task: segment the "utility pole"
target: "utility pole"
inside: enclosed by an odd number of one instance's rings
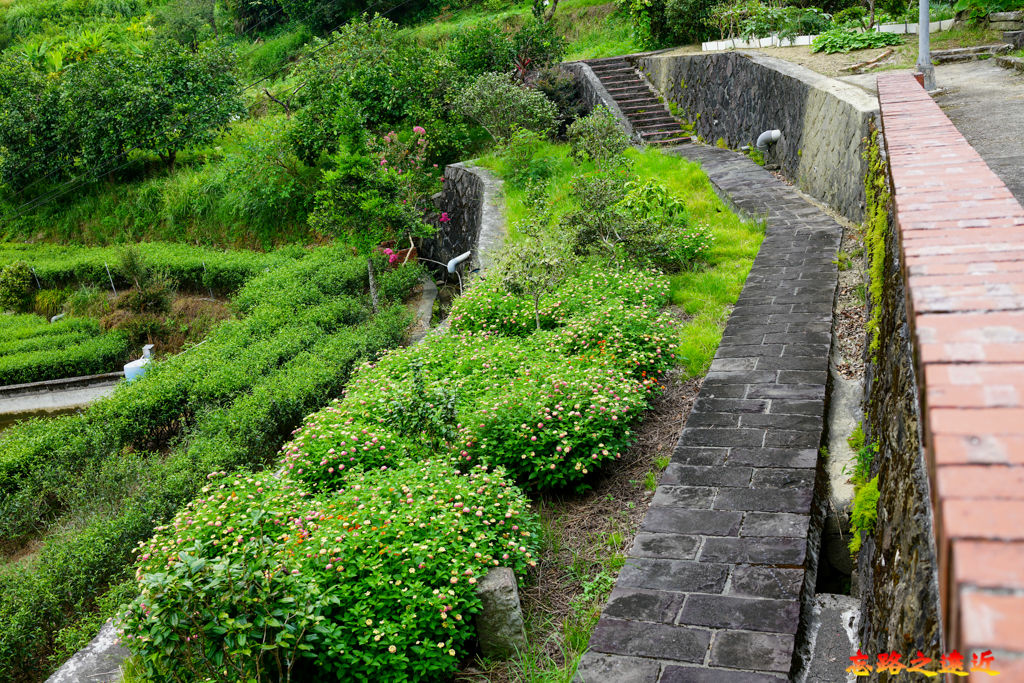
[[[923,77],[923,87],[929,91],[936,89],[934,74],[934,68],[931,62],[930,51],[930,23],[929,0],[919,0],[919,17],[918,36],[919,50],[916,68]]]

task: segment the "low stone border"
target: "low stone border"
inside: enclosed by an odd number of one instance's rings
[[[777,34],[764,38],[748,40],[738,39],[732,39],[702,42],[702,51],[715,51],[735,49],[751,49],[771,47],[809,46],[818,35],[803,35],[790,38],[781,38]],[[881,24],[877,26],[878,32],[898,34],[918,34],[918,22]],[[929,23],[929,33],[948,30],[953,27],[955,19],[948,19]]]
[[[577,672],[577,680],[586,683],[717,681],[748,683],[786,680],[798,659],[797,648],[813,599],[825,496],[815,491],[824,484],[824,470],[817,465],[823,430],[834,296],[839,276],[835,262],[843,228],[790,187],[740,153],[701,145],[686,145],[672,152],[700,163],[713,184],[741,213],[766,220],[766,235],[679,440]]]
[[[1008,69],[1012,69],[1024,72],[1024,59],[1018,57],[1002,56],[998,56],[994,59],[998,65]]]
[[[9,398],[26,394],[34,394],[42,392],[59,391],[82,388],[111,382],[124,378],[123,371],[102,374],[59,379],[10,385],[0,386],[0,399]]]

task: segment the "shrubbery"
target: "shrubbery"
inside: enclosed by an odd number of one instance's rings
[[[303,256],[308,252],[298,247],[290,247],[267,253],[239,250],[227,251],[174,243],[142,242],[133,246],[149,268],[166,273],[175,287],[200,292],[212,291],[222,295],[234,293],[248,280],[268,269],[273,269]],[[22,260],[32,267],[42,286],[47,288],[90,285],[109,290],[108,268],[116,286],[125,287],[134,284],[123,268],[124,247],[99,247],[63,246],[47,244],[7,244],[0,245],[0,262]],[[29,293],[35,288],[29,271]]]
[[[204,344],[151,366],[140,380],[124,385],[80,415],[21,423],[7,430],[0,441],[0,536],[9,550],[30,535],[66,523],[68,531],[49,536],[33,563],[8,565],[0,570],[0,677],[15,678],[47,668],[38,655],[47,652],[62,628],[71,628],[105,586],[126,575],[132,546],[150,535],[154,525],[196,494],[206,473],[219,469],[262,465],[306,415],[339,394],[353,366],[402,339],[409,316],[402,305],[389,305],[370,319],[365,300],[365,262],[341,245],[321,248],[300,260],[288,259],[267,274],[256,278],[239,293],[237,305],[245,317],[218,325]],[[381,274],[384,283],[391,279],[391,272]]]
[[[499,73],[485,73],[477,77],[457,98],[456,107],[462,114],[478,123],[498,142],[506,141],[518,127],[543,134],[551,132],[555,127],[558,111],[554,104],[541,92],[526,88],[514,82],[506,75]]]
[[[150,674],[160,677],[183,670],[216,680],[278,680],[276,667],[308,675],[314,670],[344,679],[356,672],[370,680],[395,681],[435,680],[454,673],[473,636],[472,617],[480,607],[473,585],[494,565],[510,566],[520,575],[533,560],[538,541],[536,523],[521,492],[508,484],[501,469],[470,467],[461,472],[443,460],[406,463],[403,468],[384,472],[351,472],[324,495],[311,496],[291,479],[216,473],[200,497],[140,548],[138,575],[142,593],[122,618],[125,639]]]

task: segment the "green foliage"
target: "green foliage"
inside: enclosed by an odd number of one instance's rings
[[[975,24],[983,22],[990,13],[1012,11],[1024,8],[1024,4],[1019,0],[957,0],[953,7],[956,12],[966,12],[970,22]]]
[[[289,259],[250,282],[234,300],[243,317],[217,325],[205,342],[168,359],[151,363],[142,379],[120,385],[111,396],[96,403],[80,415],[20,423],[5,431],[0,444],[0,537],[7,548],[16,547],[30,535],[66,526],[64,535],[51,535],[33,563],[0,577],[0,677],[15,678],[45,666],[39,655],[50,648],[59,630],[73,624],[107,583],[125,577],[131,548],[199,490],[206,472],[265,463],[305,415],[339,394],[355,364],[400,341],[409,318],[402,305],[387,307],[370,320],[364,300],[366,263],[341,245],[321,248],[300,260]]]
[[[288,479],[217,474],[202,495],[140,549],[139,571],[141,594],[121,619],[127,643],[154,676],[182,669],[219,680],[278,680],[277,667],[344,677],[356,671],[380,681],[424,681],[450,676],[469,649],[473,635],[472,618],[481,605],[473,587],[491,566],[509,566],[522,575],[536,551],[536,522],[520,492],[507,484],[502,470],[475,466],[460,472],[442,459],[408,464],[394,471],[349,474],[343,490],[313,498]]]
[[[191,51],[196,51],[201,43],[217,36],[218,30],[214,0],[170,0],[172,1],[158,8],[154,14],[154,22],[157,38],[171,40],[188,47]]]
[[[296,58],[305,44],[311,40],[313,35],[309,28],[303,24],[287,26],[279,35],[268,38],[244,54],[242,58],[248,72],[254,78],[269,77],[280,69],[288,62]]]
[[[178,151],[209,143],[241,109],[239,85],[233,73],[234,55],[218,44],[202,44],[195,51],[167,39],[139,51],[121,50],[98,53],[86,60],[72,63],[51,78],[38,74],[23,60],[5,56],[0,64],[0,79],[10,86],[0,85],[0,147],[5,148],[0,173],[9,189],[18,191],[33,187],[29,197],[47,189],[49,185],[84,172],[90,180],[102,178],[124,163],[129,151],[136,149],[152,152],[172,167]]]
[[[11,354],[0,357],[0,385],[17,384],[118,371],[127,360],[128,344],[124,336],[115,331],[70,345]]]
[[[623,153],[629,147],[630,141],[613,113],[605,107],[599,105],[588,115],[579,119],[568,127],[567,134],[572,156],[578,161],[590,161],[603,168],[620,165],[623,160]]]
[[[566,136],[568,127],[586,112],[587,106],[582,98],[579,85],[574,77],[570,74],[557,67],[549,67],[541,70],[532,85],[554,103],[558,111],[558,118],[556,135],[562,138]]]
[[[544,183],[550,176],[553,170],[549,159],[539,155],[543,142],[541,135],[535,132],[523,129],[515,129],[502,148],[501,153],[511,169],[509,180],[514,183],[525,186],[531,183]]]
[[[851,433],[847,440],[849,445],[852,450],[857,451],[865,445],[866,438],[860,423],[859,422]]]
[[[33,279],[32,272],[28,264],[23,261],[15,261],[0,269],[0,310],[6,311],[25,312],[30,307],[33,297]]]
[[[475,121],[485,129],[496,142],[506,141],[518,127],[544,134],[550,133],[554,128],[558,114],[556,106],[541,92],[525,88],[513,82],[508,76],[498,73],[484,73],[477,77],[456,99],[455,106],[465,116]]]
[[[541,329],[540,315],[541,299],[555,290],[560,282],[564,280],[572,266],[571,256],[560,242],[550,239],[539,230],[534,230],[527,234],[527,239],[508,245],[504,250],[497,269],[497,274],[504,289],[511,294],[518,296],[527,296],[532,303],[537,331]],[[522,224],[517,227],[521,233],[527,226]]]
[[[869,31],[859,32],[841,28],[835,28],[817,36],[812,42],[811,51],[816,52],[824,51],[826,54],[845,53],[856,50],[903,44],[902,36],[873,30]]]
[[[776,34],[782,38],[790,38],[800,35],[816,35],[824,32],[833,26],[830,16],[817,7],[788,7],[762,4],[759,0],[736,0],[732,2],[716,5],[711,12],[722,39],[740,36],[746,39],[767,37]]]
[[[617,0],[618,6],[628,11],[636,38],[646,48],[653,48],[699,42],[708,38],[714,25],[714,0]]]
[[[295,247],[264,253],[241,250],[227,251],[180,244],[153,242],[139,242],[132,247],[148,268],[166,275],[176,288],[201,293],[215,292],[224,295],[237,291],[244,283],[265,270],[279,267],[306,255],[306,250]],[[108,267],[116,287],[121,288],[134,285],[134,277],[123,270],[123,247],[86,248],[45,244],[26,244],[0,243],[0,262],[25,261],[33,268],[43,288],[58,288],[77,285],[109,292]],[[97,293],[90,288],[76,307],[82,310],[71,310],[76,315],[98,314],[86,312]],[[84,296],[78,293],[71,299]]]
[[[849,544],[850,553],[856,554],[860,549],[864,533],[869,535],[873,532],[877,516],[877,510],[879,497],[878,482],[878,477],[876,476],[862,486],[855,495],[851,517],[851,525],[852,537]]]
[[[516,54],[514,45],[498,22],[494,20],[481,22],[456,34],[448,45],[448,53],[452,63],[455,67],[469,75],[476,76],[488,72],[498,72],[505,73],[511,71]]]

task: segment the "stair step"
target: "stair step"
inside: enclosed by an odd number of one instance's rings
[[[646,141],[671,138],[681,135],[683,131],[678,127],[673,130],[649,131],[640,133],[640,137]]]
[[[678,125],[679,122],[669,115],[662,113],[658,113],[654,115],[626,116],[634,126],[647,126],[666,125],[673,124]]]
[[[619,80],[617,81],[602,81],[602,85],[604,85],[606,89],[616,88],[629,87],[635,86],[640,88],[643,84],[635,80]]]
[[[657,146],[664,146],[678,144],[683,144],[692,142],[692,138],[688,136],[669,139],[655,140],[647,141],[646,144]]]
[[[621,65],[623,66],[604,67],[592,68],[595,74],[606,75],[606,74],[625,73],[635,73],[635,69],[628,65]]]
[[[648,94],[652,91],[643,84],[636,84],[638,85],[631,86],[612,88],[607,89],[609,93],[614,93],[633,94],[637,95],[644,94]]]
[[[665,108],[659,105],[651,108],[642,112],[635,112],[628,118],[635,119],[664,118],[671,120],[675,120]]]
[[[620,106],[620,110],[624,113],[629,114],[629,113],[652,112],[650,113],[664,111],[664,107],[659,103],[653,103],[649,105],[633,105],[624,107]]]
[[[659,105],[662,104],[657,98],[652,95],[650,96],[624,100],[616,100],[616,103],[621,106]]]

